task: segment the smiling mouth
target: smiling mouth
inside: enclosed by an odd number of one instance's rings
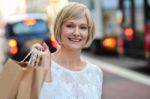
[[[75,42],[80,42],[81,40],[82,39],[72,38],[68,38],[70,41]]]

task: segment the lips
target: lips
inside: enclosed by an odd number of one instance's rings
[[[75,42],[79,42],[83,39],[77,38],[68,38],[70,41]]]

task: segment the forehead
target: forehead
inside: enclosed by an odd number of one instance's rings
[[[84,15],[83,17],[74,19],[67,20],[65,23],[74,23],[77,24],[75,23],[82,24],[87,24],[87,19]]]

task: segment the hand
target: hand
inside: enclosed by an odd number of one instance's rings
[[[32,50],[38,50],[36,51],[40,52],[41,56],[41,62],[40,66],[44,68],[46,71],[45,81],[50,81],[51,77],[50,76],[51,72],[50,74],[51,70],[51,53],[49,49],[49,48],[46,43],[41,44],[37,43],[33,45],[31,49]],[[31,62],[32,65],[36,65],[34,64],[37,63],[37,61],[36,63],[37,59],[33,60]]]

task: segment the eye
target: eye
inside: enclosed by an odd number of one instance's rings
[[[66,26],[66,27],[71,28],[75,27],[74,26],[70,24],[69,24],[67,25]]]
[[[80,29],[84,29],[85,30],[89,28],[86,26],[80,26]]]

